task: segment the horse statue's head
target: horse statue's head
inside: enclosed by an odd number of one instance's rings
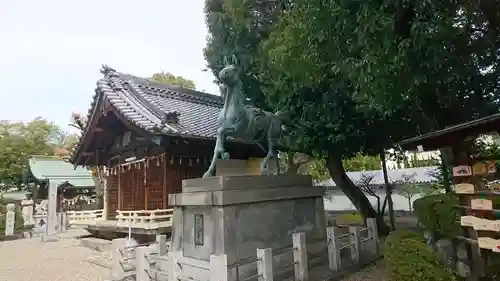
[[[224,83],[226,85],[231,86],[235,84],[239,81],[239,72],[237,66],[238,65],[237,60],[235,55],[232,55],[231,60],[229,63],[227,57],[224,57],[224,63],[225,67],[219,72],[219,77],[220,81]]]

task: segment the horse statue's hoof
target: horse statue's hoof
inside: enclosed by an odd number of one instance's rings
[[[212,175],[208,172],[205,172],[202,177],[202,178],[206,178],[211,176]]]
[[[228,160],[230,156],[229,153],[225,152],[221,154],[221,158],[224,160]]]

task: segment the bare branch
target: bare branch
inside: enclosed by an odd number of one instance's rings
[[[369,174],[363,173],[358,181],[356,181],[356,185],[360,187],[361,190],[367,193],[372,196],[376,196],[376,190],[375,192],[374,187],[371,183],[374,179],[375,178],[375,174]]]

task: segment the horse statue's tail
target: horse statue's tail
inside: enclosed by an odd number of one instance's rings
[[[274,115],[278,117],[281,121],[282,125],[283,125],[286,127],[291,127],[296,128],[303,127],[300,123],[296,122],[291,122],[291,120],[292,112],[288,110],[283,110],[283,109],[275,112]]]

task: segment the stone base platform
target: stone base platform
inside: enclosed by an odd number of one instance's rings
[[[311,177],[298,175],[259,176],[237,175],[232,176],[225,175],[214,177],[195,179],[188,179],[183,181],[182,193],[169,195],[169,205],[174,206],[172,244],[172,251],[182,253],[183,257],[208,262],[211,255],[226,254],[228,265],[237,264],[243,260],[255,257],[257,248],[283,249],[292,246],[292,233],[301,232],[306,233],[307,251],[313,255],[326,255],[326,222],[323,201],[325,188],[313,186]],[[276,265],[288,263],[292,260],[292,255],[283,255],[275,258]],[[239,275],[240,281],[251,275],[252,271],[241,268]]]

